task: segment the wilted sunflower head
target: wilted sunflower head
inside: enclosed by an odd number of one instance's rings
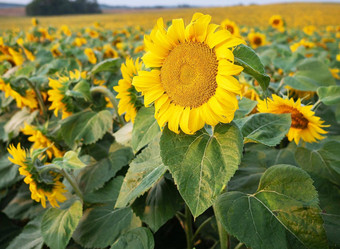
[[[240,36],[239,29],[238,25],[234,22],[228,19],[225,19],[225,20],[221,22],[221,28],[224,29],[228,30],[231,34],[236,36]]]
[[[248,39],[251,45],[254,49],[258,48],[258,47],[266,45],[266,38],[265,34],[264,34],[257,32],[250,32],[248,35]]]
[[[133,80],[133,84],[144,96],[144,103],[146,107],[155,102],[155,116],[161,129],[167,123],[170,130],[179,134],[179,129],[188,134],[193,134],[206,124],[214,126],[220,122],[227,123],[231,121],[238,106],[236,95],[240,94],[241,88],[237,79],[233,76],[238,74],[244,69],[234,64],[234,56],[231,49],[245,41],[232,35],[228,30],[218,29],[220,25],[210,24],[211,16],[195,13],[189,25],[185,26],[182,19],[174,19],[169,27],[165,29],[163,19],[160,18],[150,35],[145,36],[144,40],[147,53],[142,58],[143,62],[150,71],[140,71]]]
[[[292,122],[291,123],[291,127],[287,135],[289,142],[294,140],[297,145],[301,139],[304,141],[311,143],[325,138],[320,134],[325,134],[328,132],[321,128],[329,125],[323,125],[324,121],[322,121],[319,117],[315,116],[315,114],[312,110],[312,105],[305,106],[301,104],[301,98],[294,102],[293,98],[288,99],[284,99],[276,95],[272,95],[272,99],[267,98],[267,100],[259,100],[257,107],[259,112],[264,113],[272,113],[277,114],[290,113]]]

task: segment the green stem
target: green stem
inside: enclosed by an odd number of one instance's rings
[[[283,86],[284,85],[284,81],[285,80],[281,79],[280,83],[276,91],[275,90],[275,94],[278,94]]]
[[[197,237],[203,228],[212,220],[213,216],[210,217],[203,222],[198,228],[195,232],[193,236],[193,241],[195,241]]]
[[[193,247],[193,238],[192,221],[192,216],[189,208],[186,204],[185,207],[185,217],[184,228],[186,235],[187,245],[187,249],[192,249]]]
[[[68,173],[63,169],[61,169],[61,173],[67,180],[73,188],[78,197],[83,201],[83,196],[81,191],[78,186],[78,185],[71,175]]]
[[[219,236],[220,240],[220,248],[223,249],[229,249],[229,236],[225,229],[223,227],[221,223],[216,219],[217,223]]]
[[[244,245],[241,241],[240,243],[238,243],[234,249],[239,249]]]
[[[118,105],[114,96],[107,88],[100,86],[95,87],[91,88],[91,93],[95,93],[95,92],[104,94],[107,98],[108,97],[114,108],[116,114],[119,120],[119,123],[122,125],[126,124],[125,123],[124,119],[118,114]]]
[[[315,110],[321,102],[320,98],[313,106],[311,110],[314,111],[315,111]]]

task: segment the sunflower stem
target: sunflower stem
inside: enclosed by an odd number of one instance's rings
[[[229,236],[227,232],[223,227],[221,223],[220,223],[218,219],[216,219],[217,223],[218,230],[220,242],[220,248],[223,249],[229,249]],[[214,211],[216,214],[215,210]]]
[[[245,244],[241,242],[237,244],[234,249],[239,249]]]
[[[275,94],[278,94],[282,88],[284,84],[284,82],[283,78],[282,78],[278,87],[276,91],[275,90]]]
[[[186,236],[187,244],[187,249],[192,249],[193,247],[193,237],[192,220],[192,216],[189,208],[186,204],[185,207],[185,217],[184,228]]]
[[[97,86],[90,89],[91,93],[101,93],[108,97],[114,108],[116,114],[118,118],[119,123],[123,126],[125,123],[124,119],[119,115],[118,110],[118,105],[114,96],[107,88],[101,86]]]
[[[317,108],[321,102],[320,98],[313,106],[311,110],[315,111],[316,108],[317,110]]]
[[[78,185],[74,179],[68,172],[63,169],[60,170],[61,173],[67,180],[70,184],[74,190],[76,194],[82,201],[83,203],[83,195]]]
[[[203,222],[198,228],[195,232],[193,236],[193,241],[195,241],[202,229],[212,220],[213,216],[210,217]]]

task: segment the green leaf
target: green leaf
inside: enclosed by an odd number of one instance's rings
[[[322,86],[326,86],[335,85],[335,82],[330,71],[329,70],[327,65],[320,61],[316,59],[309,58],[301,61],[297,67],[297,71],[294,76],[289,76],[284,78],[284,83],[290,86],[295,89],[303,91],[316,91],[318,87]]]
[[[118,176],[105,183],[105,185],[97,190],[91,191],[93,192],[88,192],[84,194],[84,201],[88,203],[115,203],[118,197],[119,193],[120,190],[123,183],[124,177],[122,176]]]
[[[255,141],[264,144],[268,146],[274,146],[278,144],[285,136],[288,132],[290,128],[291,124],[291,119],[290,114],[280,114],[262,113],[251,115],[243,125],[241,129],[242,133],[246,140]]]
[[[8,249],[41,249],[43,246],[44,242],[41,233],[40,225],[41,226],[42,215],[39,215],[25,226],[22,232],[12,241],[11,242],[7,248]]]
[[[339,238],[340,230],[340,215],[327,214],[323,213],[322,212],[322,217],[324,221],[324,225],[328,239],[331,245],[337,248],[340,246],[340,236]]]
[[[62,168],[67,169],[78,169],[82,168],[86,166],[78,157],[78,153],[74,151],[69,151],[64,154],[63,158],[55,158],[52,163],[56,164],[57,165]]]
[[[339,104],[340,102],[340,86],[330,86],[328,87],[320,87],[317,89],[317,93],[319,97],[320,101],[326,105],[332,105]]]
[[[244,69],[243,73],[244,72],[252,76],[258,81],[260,85],[264,92],[266,90],[268,86],[270,81],[270,77],[266,74],[265,73],[264,67],[260,59],[257,55],[255,51],[249,47],[242,44],[238,46],[237,46],[235,50],[233,51],[235,58],[235,64],[242,66]]]
[[[155,110],[153,106],[148,108],[143,107],[138,111],[133,127],[132,136],[132,140],[131,145],[134,151],[138,151],[150,142],[158,135],[161,133],[160,130],[159,126],[155,118],[154,119],[154,114]]]
[[[125,166],[129,164],[130,160],[133,158],[133,154],[131,148],[122,146],[116,145],[111,150],[108,157],[101,160],[96,163],[97,164],[87,166],[83,168],[80,174],[80,178],[79,185],[82,191],[85,193],[91,192],[102,187],[106,182],[116,175],[117,172]]]
[[[79,221],[82,216],[82,205],[80,201],[75,201],[73,204],[65,209],[51,208],[45,212],[42,220],[41,227],[41,232],[45,243],[52,249],[65,249],[73,233],[77,226]]]
[[[319,176],[327,179],[334,183],[339,185],[340,179],[340,153],[339,155],[340,142],[334,141],[329,141],[324,144],[320,149],[316,149],[312,150],[306,148],[300,147],[296,150],[295,156],[296,160],[300,167],[308,172],[313,173]]]
[[[116,207],[124,207],[136,198],[141,195],[149,189],[154,183],[160,179],[167,169],[162,162],[160,155],[159,139],[157,139],[152,143],[145,149],[130,163],[130,167],[126,175],[122,186],[120,192],[119,196],[116,203]]]
[[[239,101],[239,108],[240,109],[236,110],[234,119],[237,119],[242,118],[246,115],[250,113],[256,106],[257,105],[257,101],[254,101],[250,99],[244,97],[240,100]]]
[[[153,249],[154,247],[154,241],[153,236],[149,229],[148,229],[144,227],[139,227],[127,232],[127,233],[123,234],[111,247],[111,249]]]
[[[93,75],[100,72],[107,71],[115,73],[119,68],[121,64],[121,60],[117,58],[109,58],[111,59],[107,59],[103,61],[102,61],[94,66],[91,71],[92,76]]]
[[[76,230],[73,235],[73,239],[78,243],[84,247],[89,248],[104,248],[111,245],[118,239],[120,235],[128,231],[131,225],[133,214],[131,208],[117,209],[113,210],[112,208],[106,207],[104,206],[86,210]]]
[[[318,206],[318,197],[311,178],[306,172],[294,166],[288,165],[277,165],[269,168],[264,174],[261,179],[257,192],[253,194],[247,194],[240,192],[230,192],[222,194],[218,199],[215,204],[216,217],[222,224],[227,231],[249,247],[256,249],[287,248],[328,248],[326,235],[323,226],[323,222],[320,214],[321,210]]]
[[[242,135],[237,127],[232,124],[219,124],[214,129],[213,135],[209,135],[203,128],[194,135],[188,135],[183,133],[177,134],[173,133],[166,127],[163,132],[160,143],[161,155],[164,164],[168,166],[181,195],[189,207],[194,217],[198,216],[211,206],[216,198],[221,192],[235,172],[240,162],[242,153],[243,143]]]
[[[21,179],[22,178],[20,175],[18,169],[20,168],[16,165],[15,165],[8,160],[9,154],[6,154],[0,158],[0,189],[2,189],[10,186]]]
[[[76,143],[81,142],[84,144],[90,144],[94,143],[104,136],[104,134],[112,128],[112,114],[108,110],[104,110],[97,113],[92,111],[85,111],[74,114],[63,121],[61,127],[61,133],[66,143],[72,148]]]
[[[78,98],[83,98],[88,101],[90,101],[92,97],[91,98],[90,88],[90,84],[89,82],[85,80],[82,80],[76,84],[72,90],[68,90],[66,93],[67,96],[70,96]]]
[[[142,221],[148,225],[153,232],[155,232],[170,219],[175,216],[176,212],[182,209],[184,203],[173,182],[165,177],[163,177],[152,187],[150,191],[146,193],[141,197],[134,202],[132,207],[135,213],[140,217]]]

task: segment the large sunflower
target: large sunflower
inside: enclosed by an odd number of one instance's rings
[[[210,24],[211,16],[195,13],[189,25],[185,27],[182,19],[174,19],[166,31],[162,18],[158,19],[157,25],[152,31],[150,35],[144,38],[147,53],[142,58],[144,64],[152,71],[139,71],[137,76],[133,77],[133,84],[144,96],[144,103],[146,107],[155,102],[155,116],[161,129],[167,123],[170,130],[179,134],[179,129],[188,134],[193,134],[206,124],[214,126],[220,122],[226,123],[231,122],[238,105],[236,95],[240,93],[241,88],[237,79],[232,76],[241,73],[243,68],[234,64],[234,57],[231,48],[245,42],[241,39],[233,36],[228,30],[223,29],[216,31],[220,25]]]
[[[292,122],[289,131],[287,135],[289,141],[294,140],[297,145],[301,139],[304,141],[311,143],[325,138],[319,134],[326,134],[327,132],[320,127],[327,127],[327,125],[323,125],[324,121],[320,120],[311,109],[312,109],[312,105],[304,106],[301,103],[301,98],[294,102],[293,98],[288,99],[284,99],[276,95],[272,95],[272,99],[263,100],[259,100],[257,107],[259,112],[266,113],[276,113],[274,114],[290,113]]]
[[[118,92],[117,98],[120,99],[118,106],[118,111],[119,115],[125,113],[125,119],[127,122],[131,119],[132,123],[133,123],[137,113],[137,109],[139,104],[137,98],[137,93],[134,86],[132,84],[132,79],[142,67],[142,62],[139,61],[139,57],[135,62],[131,58],[127,58],[125,64],[122,64],[121,69],[123,79],[119,80],[118,85],[114,87],[114,91]]]
[[[54,179],[51,183],[47,183],[42,180],[33,163],[31,159],[31,153],[27,153],[24,149],[22,149],[19,142],[17,148],[13,145],[9,145],[8,151],[12,157],[7,158],[13,163],[20,166],[19,171],[21,175],[25,176],[24,181],[27,184],[29,184],[29,188],[31,192],[31,198],[36,201],[41,203],[44,208],[46,208],[46,199],[49,201],[52,207],[59,207],[58,202],[65,202],[66,198],[63,193],[67,192],[63,183],[59,180],[62,175],[55,173],[50,173]]]

